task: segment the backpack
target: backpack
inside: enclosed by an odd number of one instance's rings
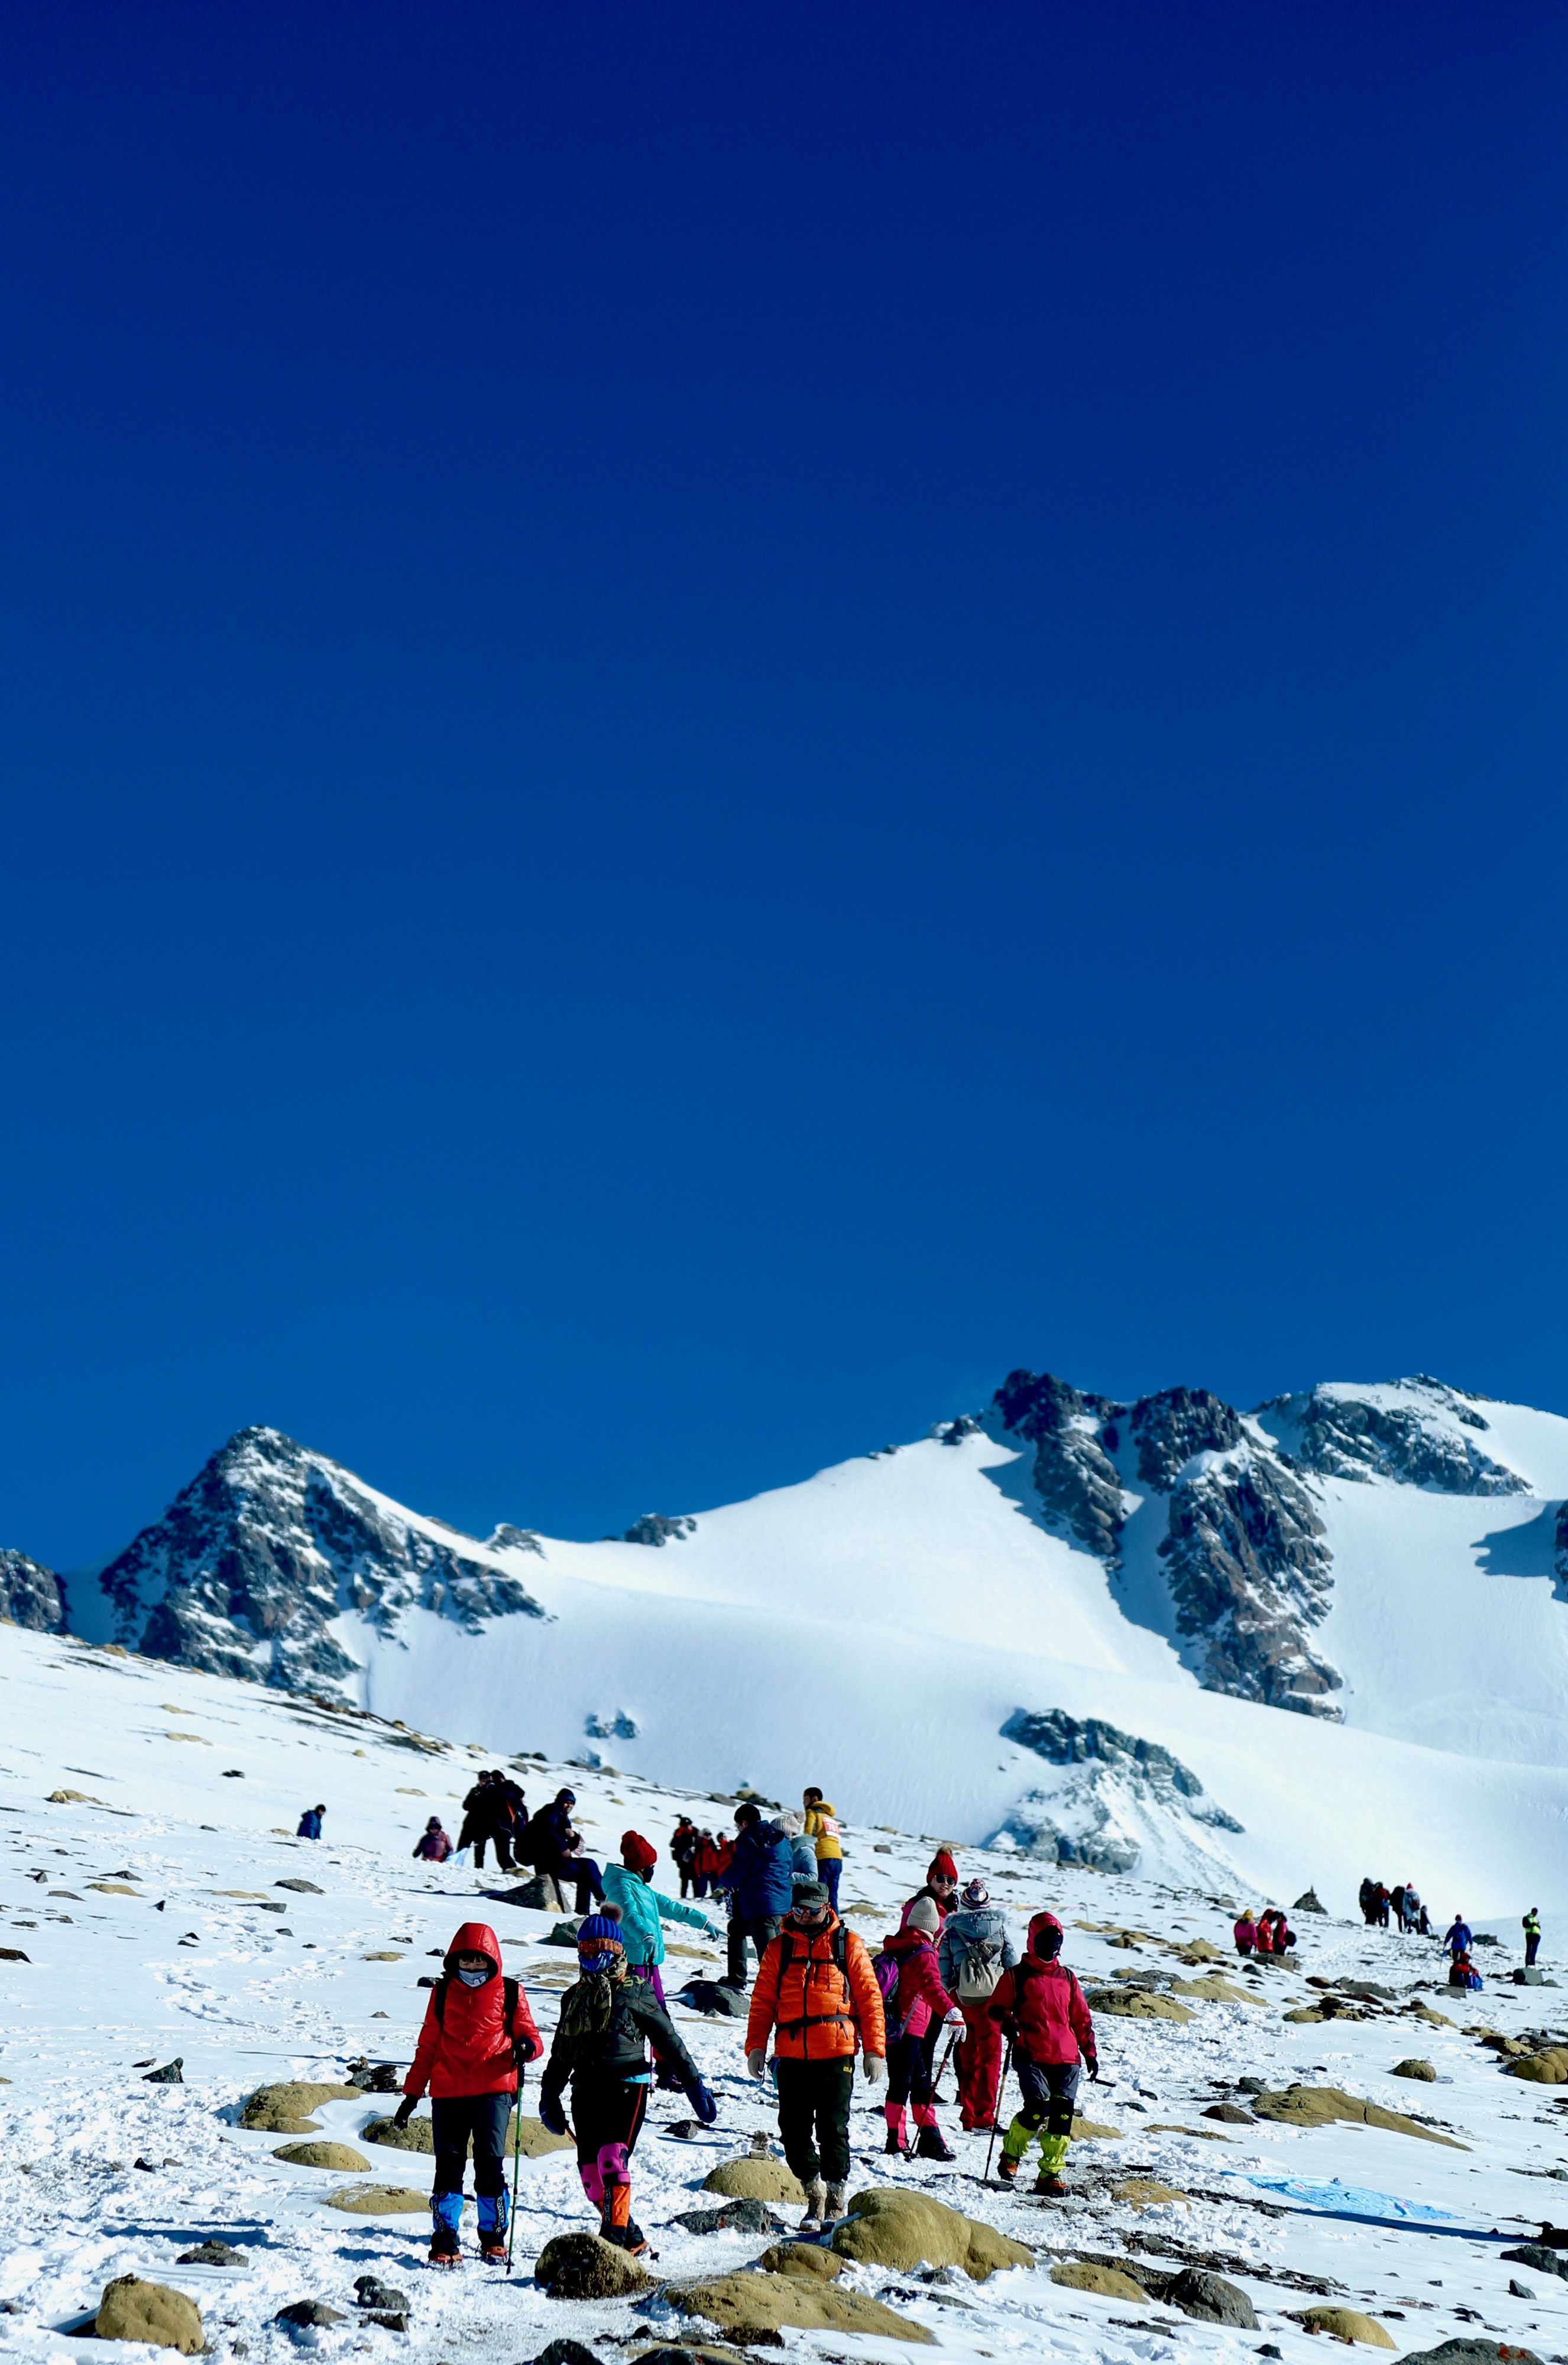
[[[1002,1972],[1002,1949],[996,1940],[960,1940],[961,1952],[954,1994],[958,2001],[980,2001],[991,1997],[997,1985]]]
[[[890,2047],[904,2034],[903,2019],[894,2013],[893,2005],[902,1968],[902,1958],[883,1948],[872,1959],[871,1967],[883,2001],[885,2026],[885,2045]]]

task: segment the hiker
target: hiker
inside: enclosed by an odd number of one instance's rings
[[[1452,1956],[1448,1979],[1449,1986],[1455,1989],[1480,1990],[1483,1987],[1483,1978],[1475,1969],[1466,1947],[1455,1951]]]
[[[774,2072],[778,2102],[778,2122],[788,2166],[805,2190],[803,2231],[843,2217],[850,2162],[848,2133],[856,2052],[863,2050],[865,2080],[875,2087],[886,2074],[884,2011],[881,1992],[865,1945],[833,1911],[825,1884],[814,1880],[801,1884],[779,1932],[764,1954],[750,2003],[745,2036],[746,2069],[758,2080],[766,2075],[768,2033],[776,2030]]]
[[[1401,1926],[1404,1934],[1410,1934],[1417,1929],[1422,1910],[1421,1901],[1413,1883],[1406,1882],[1404,1889],[1403,1900],[1401,1911]]]
[[[488,2261],[504,2260],[510,2213],[505,2180],[505,2146],[521,2064],[538,2057],[543,2047],[521,1984],[501,1975],[501,1951],[493,1929],[470,1922],[458,1929],[443,1961],[442,1976],[431,1993],[413,2062],[407,2075],[394,2124],[405,2129],[428,2085],[431,2094],[435,2164],[430,2261],[433,2266],[454,2267],[460,2262],[459,2229],[464,2204],[464,2178],[470,2138],[473,2146],[480,2257]]]
[[[1381,1881],[1377,1886],[1375,1893],[1376,1921],[1379,1927],[1386,1930],[1389,1925],[1390,1890]]]
[[[1443,1942],[1452,1956],[1467,1954],[1473,1943],[1473,1933],[1461,1911],[1456,1912],[1454,1921],[1444,1936]]]
[[[745,1800],[734,1811],[737,1834],[731,1861],[714,1880],[715,1892],[729,1894],[731,1904],[727,1943],[727,1967],[722,1985],[744,1992],[747,1968],[746,1943],[749,1937],[760,1961],[767,1945],[777,1935],[783,1914],[790,1910],[793,1899],[791,1854],[789,1841],[778,1824],[764,1821],[756,1805]]]
[[[317,1841],[321,1839],[322,1821],[326,1810],[323,1804],[319,1804],[303,1811],[297,1831],[296,1837]]]
[[[1233,1926],[1233,1936],[1238,1955],[1249,1957],[1256,1951],[1258,1941],[1257,1918],[1250,1910],[1244,1908]]]
[[[646,1983],[661,2009],[666,2008],[659,1968],[665,1958],[662,1921],[666,1920],[697,1927],[716,1943],[722,1934],[699,1907],[680,1902],[653,1889],[651,1879],[657,1851],[635,1830],[627,1830],[621,1838],[621,1865],[607,1865],[602,1877],[605,1904],[618,1914],[627,1978]]]
[[[966,1884],[958,1902],[943,1923],[937,1953],[938,1977],[962,2010],[967,2031],[957,2050],[960,2122],[963,2131],[986,2130],[993,2126],[1002,2057],[1002,2033],[990,2014],[990,2005],[1002,1970],[1013,1968],[1019,1959],[1002,1911],[991,1905],[987,1884],[978,1877]]]
[[[693,1891],[695,1874],[694,1867],[700,1835],[697,1828],[689,1816],[681,1815],[670,1840],[670,1853],[679,1877],[679,1898],[684,1900]]]
[[[625,1950],[619,1923],[607,1914],[587,1917],[577,1932],[578,1978],[562,1999],[557,2027],[542,2082],[539,2113],[543,2126],[557,2135],[569,2132],[560,2097],[569,2079],[579,2175],[586,2195],[600,2212],[600,2238],[634,2255],[647,2248],[645,2237],[631,2214],[630,2158],[645,2116],[650,2076],[646,2038],[676,2067],[696,2119],[710,2126],[717,2116],[717,2105],[677,2030],[644,1982],[627,1979]]]
[[[936,2115],[933,2064],[936,2042],[943,2024],[960,2030],[966,2025],[964,2012],[942,1983],[934,1943],[942,1927],[942,1916],[935,1899],[921,1892],[904,1906],[902,1928],[884,1939],[880,1961],[890,1961],[891,1991],[878,1972],[884,1998],[889,2091],[884,2109],[888,2130],[884,2148],[887,2153],[910,2156],[905,2126],[906,2104],[911,2107],[917,2135],[913,2156],[948,2161],[956,2158],[941,2133]]]
[[[592,1905],[601,1904],[604,1898],[603,1877],[598,1862],[586,1855],[583,1835],[574,1829],[569,1835],[568,1846],[562,1859],[557,1883],[563,1893],[566,1885],[575,1882],[575,1899],[573,1910],[578,1916],[586,1916]]]
[[[439,1864],[444,1862],[453,1853],[453,1844],[442,1826],[439,1817],[431,1816],[411,1853],[415,1858]]]
[[[1259,1952],[1278,1957],[1288,1954],[1296,1944],[1295,1933],[1289,1929],[1283,1911],[1280,1909],[1269,1909],[1260,1917],[1259,1922]]]
[[[712,1832],[703,1827],[699,1833],[693,1861],[693,1882],[695,1897],[700,1900],[706,1897],[715,1876],[722,1867],[722,1859]]]
[[[1541,1935],[1541,1928],[1538,1909],[1532,1906],[1522,1919],[1526,1947],[1526,1968],[1534,1967]]]
[[[1405,1924],[1404,1913],[1406,1892],[1404,1883],[1394,1887],[1390,1892],[1390,1904],[1396,1926],[1403,1932]]]
[[[1424,1937],[1430,1937],[1433,1933],[1430,1926],[1427,1906],[1422,1902],[1419,1911],[1418,1933]]]
[[[486,1840],[492,1842],[498,1869],[512,1869],[512,1842],[526,1825],[526,1812],[520,1825],[515,1809],[522,1804],[522,1794],[516,1785],[509,1782],[501,1768],[491,1768],[481,1777],[482,1787],[478,1793],[479,1803],[475,1815],[475,1868],[482,1870]]]
[[[530,1820],[518,1848],[520,1858],[556,1884],[557,1893],[564,1909],[564,1895],[561,1890],[564,1860],[572,1843],[571,1810],[576,1803],[576,1794],[566,1787],[559,1789],[551,1804],[538,1810]]]
[[[820,1787],[812,1786],[803,1790],[804,1832],[813,1841],[818,1877],[827,1889],[830,1908],[835,1914],[838,1909],[838,1890],[843,1866],[842,1836],[834,1808],[825,1800]]]
[[[957,1866],[951,1854],[944,1847],[939,1849],[929,1866],[924,1884],[916,1893],[916,1898],[927,1898],[936,1905],[939,1920],[944,1920],[955,1902],[958,1890]]]
[[[476,1864],[477,1868],[483,1868],[483,1849],[488,1831],[489,1803],[487,1794],[491,1779],[489,1770],[480,1772],[463,1800],[463,1815],[457,1844],[458,1851],[473,1846],[476,1848]]]
[[[1374,1923],[1376,1910],[1376,1884],[1369,1877],[1362,1877],[1357,1898],[1366,1925],[1371,1926]]]
[[[1063,2175],[1081,2079],[1080,2054],[1093,2080],[1099,2077],[1092,2018],[1076,1976],[1059,1961],[1064,1932],[1057,1916],[1043,1911],[1029,1922],[1027,1951],[1016,1967],[1002,1974],[990,2011],[1008,2037],[1021,2088],[1022,2106],[1005,2134],[998,2170],[1004,2184],[1014,2182],[1032,2139],[1039,2134],[1041,2167],[1035,2191],[1057,2199],[1067,2191]]]
[[[797,1886],[803,1881],[815,1881],[817,1877],[814,1842],[804,1833],[804,1814],[791,1810],[779,1812],[776,1819],[790,1845],[792,1883]]]

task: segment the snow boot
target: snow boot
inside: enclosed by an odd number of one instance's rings
[[[454,2268],[460,2265],[461,2258],[458,2230],[464,2203],[461,2191],[454,2193],[440,2193],[431,2197],[432,2228],[429,2261],[431,2266]]]
[[[509,2195],[503,2191],[499,2195],[479,2195],[477,2202],[479,2249],[481,2259],[489,2263],[504,2262],[507,2255],[507,2233],[510,2217]]]
[[[819,2229],[823,2221],[825,2196],[825,2185],[820,2174],[806,2184],[805,2191],[805,2213],[801,2222],[801,2230]]]
[[[648,2243],[644,2232],[633,2218],[628,2217],[624,2225],[615,2225],[606,2223],[600,2225],[600,2239],[633,2257],[648,2252]]]
[[[836,2224],[845,2216],[846,2204],[846,2185],[841,2182],[835,2183],[830,2182],[826,2185],[823,2214],[824,2225]]]
[[[1069,2189],[1059,2175],[1051,2170],[1042,2169],[1033,2189],[1036,2196],[1058,2199],[1067,2196]]]
[[[938,2125],[933,2122],[921,2126],[915,2145],[913,2156],[920,2158],[951,2162],[958,2156],[946,2143]]]
[[[1061,2174],[1069,2149],[1070,2138],[1067,2134],[1047,2134],[1042,2136],[1040,2144],[1040,2172],[1034,2190],[1038,2196],[1050,2198],[1063,2198],[1068,2191]]]
[[[997,2174],[1000,2180],[1005,2187],[1015,2184],[1020,2164],[1018,2158],[1010,2155],[1004,2151],[997,2164]]]
[[[882,2105],[888,2130],[884,2148],[886,2154],[909,2155],[905,2131],[905,2110],[902,2104],[889,2102]]]
[[[884,2154],[910,2157],[909,2146],[901,2130],[890,2124],[888,2128],[884,2145]]]

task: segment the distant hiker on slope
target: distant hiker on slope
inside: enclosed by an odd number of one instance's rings
[[[465,1848],[476,1847],[476,1866],[482,1869],[485,1840],[488,1833],[490,1772],[481,1771],[463,1800],[463,1815],[457,1844],[459,1853]]]
[[[564,1873],[564,1862],[571,1844],[571,1811],[576,1803],[576,1794],[566,1787],[559,1789],[551,1804],[538,1810],[530,1820],[517,1851],[521,1860],[533,1866],[535,1871],[556,1883],[557,1896],[564,1909],[565,1900],[560,1887]]]
[[[1453,1957],[1462,1953],[1467,1955],[1473,1944],[1473,1933],[1462,1912],[1458,1911],[1452,1923],[1444,1936],[1443,1942]]]
[[[296,1837],[317,1841],[321,1839],[322,1821],[326,1810],[323,1804],[318,1803],[315,1807],[307,1809],[302,1814],[296,1833]]]
[[[727,1943],[727,1968],[722,1985],[744,1991],[747,1983],[747,1939],[755,1945],[759,1962],[793,1900],[791,1853],[789,1839],[776,1823],[764,1821],[758,1809],[747,1800],[734,1810],[737,1835],[731,1862],[715,1878],[715,1890],[729,1894],[732,1903]]]
[[[856,2051],[864,2048],[866,2080],[874,2087],[885,2074],[884,2012],[881,1993],[864,1943],[832,1911],[823,1883],[801,1883],[779,1932],[764,1952],[749,2009],[745,2038],[747,2070],[758,2080],[766,2075],[767,2036],[776,2028],[775,2063],[779,2126],[788,2165],[806,2191],[805,2228],[843,2217],[850,2162],[848,2130]]]
[[[432,1816],[428,1821],[425,1829],[411,1852],[415,1858],[439,1864],[443,1862],[454,1853],[451,1839],[445,1833],[438,1817]]]
[[[1377,1884],[1369,1877],[1362,1877],[1358,1893],[1358,1902],[1367,1926],[1373,1926],[1376,1917]]]
[[[670,1841],[670,1853],[679,1877],[679,1896],[683,1900],[692,1892],[695,1877],[694,1866],[700,1835],[698,1829],[688,1815],[680,1815]]]
[[[407,2075],[394,2124],[405,2128],[428,2084],[431,2092],[435,2157],[430,2263],[453,2268],[460,2262],[459,2229],[464,2204],[464,2178],[470,2138],[473,2146],[480,2254],[487,2261],[504,2260],[509,2213],[505,2179],[505,2146],[521,2063],[538,2057],[543,2047],[521,1984],[501,1975],[501,1947],[488,1925],[468,1922],[459,1927],[444,1960],[442,1976],[431,1994],[413,2063]]]
[[[1004,2183],[1014,2183],[1034,2137],[1039,2134],[1041,2165],[1036,2192],[1058,2198],[1067,2191],[1062,2176],[1070,2138],[1074,2107],[1081,2082],[1080,2054],[1094,2079],[1099,2073],[1092,2018],[1076,1976],[1058,1960],[1064,1934],[1058,1920],[1050,1912],[1040,1912],[1029,1922],[1027,1952],[1016,1968],[1004,1973],[990,2008],[1012,2044],[1024,2103],[1005,2135],[998,2170]]]
[[[1414,1933],[1420,1926],[1425,1911],[1414,1884],[1406,1882],[1404,1890],[1402,1929],[1406,1934]]]
[[[631,2215],[630,2158],[645,2116],[650,2076],[646,2038],[678,2068],[694,2114],[704,2126],[714,2123],[717,2105],[673,2024],[644,1982],[628,1982],[620,1925],[611,1917],[587,1917],[577,1933],[578,1979],[563,1998],[557,2028],[542,2081],[540,2118],[557,2135],[569,2132],[560,2097],[569,2079],[579,2177],[588,2200],[600,2210],[600,2237],[633,2254],[647,2247],[644,2235]]]
[[[991,2016],[990,2006],[1002,1973],[1019,1960],[1002,1911],[991,1905],[986,1882],[976,1877],[964,1888],[959,1901],[943,1923],[937,1953],[939,1978],[963,2012],[967,2032],[958,2050],[960,2126],[966,2131],[985,2130],[993,2125],[1002,2048],[1001,2031]]]
[[[696,1850],[693,1858],[693,1879],[695,1895],[700,1900],[707,1896],[714,1877],[722,1868],[723,1860],[719,1845],[711,1831],[703,1827],[699,1833]]]
[[[1541,1935],[1541,1927],[1538,1909],[1532,1906],[1522,1919],[1522,1926],[1526,1945],[1526,1968],[1534,1967]]]
[[[1257,1919],[1250,1909],[1244,1909],[1233,1926],[1233,1937],[1238,1956],[1249,1956],[1257,1950],[1258,1932]]]
[[[816,1882],[817,1877],[814,1842],[804,1831],[804,1814],[795,1810],[782,1810],[775,1819],[790,1844],[793,1885],[797,1887],[803,1881]]]
[[[913,2156],[949,2161],[956,2157],[940,2132],[935,2100],[934,2054],[943,2023],[961,2031],[966,2026],[964,2012],[942,1984],[934,1941],[941,1929],[941,1916],[935,1900],[922,1892],[905,1905],[902,1927],[884,1939],[881,1958],[897,1967],[890,1997],[883,1985],[890,2090],[883,2109],[887,2122],[886,2153],[908,2155],[904,2106],[910,2104],[917,2134]]]
[[[804,1830],[814,1844],[818,1877],[826,1887],[831,1910],[836,1913],[838,1907],[838,1890],[843,1866],[842,1836],[834,1808],[825,1799],[820,1787],[812,1786],[803,1791]]]

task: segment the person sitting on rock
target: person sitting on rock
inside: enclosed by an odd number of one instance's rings
[[[489,1926],[469,1922],[459,1928],[444,1959],[442,1976],[431,1993],[421,2032],[394,2123],[405,2128],[427,2086],[431,2091],[435,2167],[431,2201],[432,2228],[430,2260],[436,2267],[455,2267],[460,2261],[459,2230],[464,2204],[464,2180],[470,2139],[473,2146],[480,2256],[489,2261],[505,2260],[509,2209],[505,2178],[505,2149],[510,2114],[517,2093],[519,2064],[538,2057],[544,2048],[521,1983],[501,1975],[501,1951]]]
[[[542,2081],[539,2116],[546,2128],[559,2135],[568,2132],[561,2096],[569,2080],[578,2169],[585,2193],[600,2213],[599,2236],[609,2243],[635,2255],[647,2247],[645,2237],[631,2214],[630,2159],[646,2113],[650,2077],[647,2039],[678,2068],[694,2114],[704,2126],[714,2123],[718,2107],[673,2024],[644,1982],[627,1980],[625,1950],[618,1920],[608,1914],[587,1917],[577,1933],[578,1978],[563,1999],[555,2034]]]
[[[1041,2166],[1036,2192],[1058,2199],[1068,2191],[1063,2178],[1081,2075],[1080,2055],[1093,2079],[1098,2078],[1097,2050],[1092,2014],[1077,1978],[1059,1959],[1064,1933],[1057,1916],[1043,1911],[1029,1922],[1027,1951],[1015,1967],[1002,1973],[990,2009],[1010,2040],[1024,2105],[1009,2124],[998,2169],[1003,2183],[1014,2183],[1033,2138],[1039,2135]]]
[[[453,1853],[453,1844],[437,1816],[431,1816],[411,1853],[415,1858],[439,1864],[444,1862]]]
[[[1462,1949],[1452,1956],[1447,1984],[1457,1990],[1481,1990],[1484,1983],[1481,1976],[1476,1970],[1467,1949]]]

